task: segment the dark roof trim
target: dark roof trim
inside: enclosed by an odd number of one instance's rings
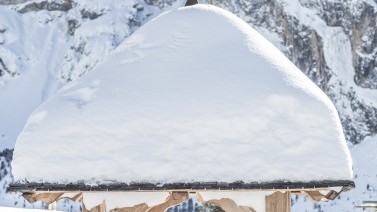
[[[199,3],[198,2],[197,0],[196,0],[187,0],[185,6],[191,6]]]
[[[322,181],[300,182],[293,182],[279,181],[264,183],[251,183],[235,182],[231,183],[217,182],[204,182],[182,183],[157,184],[147,183],[132,183],[128,184],[124,183],[115,183],[94,185],[87,185],[83,183],[58,184],[46,183],[14,183],[9,185],[8,190],[9,192],[18,191],[88,191],[128,191],[143,190],[148,191],[157,190],[184,190],[188,189],[197,190],[231,190],[235,189],[240,190],[266,190],[277,189],[275,190],[296,189],[298,190],[305,189],[337,187],[342,187],[342,190],[348,190],[356,186],[354,182],[349,180],[341,180],[337,181]]]

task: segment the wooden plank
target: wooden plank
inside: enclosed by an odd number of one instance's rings
[[[189,193],[187,192],[172,192],[169,196],[164,203],[154,206],[148,209],[147,212],[163,212],[170,208],[174,206],[182,203],[188,199],[189,199]]]
[[[86,209],[85,205],[83,203],[83,210],[81,211],[86,212],[104,212],[108,211],[106,209],[106,204],[104,199],[103,202],[101,204],[94,207],[90,209],[91,210]]]
[[[223,210],[227,212],[255,212],[255,210],[249,207],[243,206],[239,206],[232,200],[228,198],[223,198],[219,200],[210,200],[206,202],[208,203],[219,207]]]
[[[63,192],[55,193],[42,193],[28,192],[30,193],[25,193],[22,195],[29,203],[33,203],[39,201],[41,201],[48,205],[52,204],[53,203],[59,199],[64,193]]]
[[[136,205],[132,207],[116,208],[109,211],[111,212],[146,212],[149,208],[149,206],[147,204],[143,203],[142,204]]]
[[[268,196],[266,196],[266,212],[290,212],[291,210],[291,193],[288,191],[284,193],[278,191]]]

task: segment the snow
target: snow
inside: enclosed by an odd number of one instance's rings
[[[374,7],[375,10],[377,10],[377,3],[375,1],[371,0],[364,0],[364,2]]]
[[[31,209],[15,208],[5,207],[0,207],[0,211],[13,212],[44,212],[47,210]]]
[[[14,75],[6,74],[0,78],[0,115],[1,119],[0,126],[0,151],[7,148],[13,149],[17,138],[31,113],[44,101],[54,94],[68,81],[76,79],[97,65],[113,51],[115,47],[135,30],[131,26],[130,22],[136,19],[139,25],[149,20],[150,10],[157,9],[138,0],[131,0],[120,3],[117,1],[100,0],[96,1],[83,1],[75,2],[75,7],[66,12],[41,10],[22,14],[16,11],[31,1],[21,4],[6,6],[0,5],[0,42],[4,42],[0,46],[0,56],[7,67]],[[105,13],[93,21],[82,17],[80,11],[88,8],[92,12]],[[75,30],[74,35],[68,34],[68,20],[77,20],[80,27]],[[145,7],[143,11],[138,11],[133,6],[137,4]]]
[[[243,191],[230,191],[226,192],[222,191],[202,191],[204,192],[200,192],[200,194],[203,198],[205,200],[211,200],[216,199],[218,200],[224,198],[228,198],[234,201],[237,205],[241,206],[245,206],[253,208],[256,211],[266,211],[265,206],[266,208],[266,204],[265,202],[266,196],[270,195],[275,192],[271,191],[259,191],[255,192]]]
[[[363,201],[375,201],[377,198],[377,180],[376,182],[377,174],[377,163],[375,150],[377,149],[377,136],[368,137],[363,141],[362,145],[355,145],[350,147],[350,151],[352,155],[353,159],[353,164],[355,176],[354,177],[356,188],[351,190],[348,192],[341,193],[339,197],[333,201],[327,202],[322,202],[320,206],[323,211],[333,211],[356,212],[369,211],[371,212],[376,210],[368,209],[364,210],[361,208],[355,208],[355,206],[361,205]],[[305,201],[304,198],[299,198],[297,202],[294,203],[293,211],[302,212],[300,211],[305,211],[306,208],[313,208],[313,202]]]
[[[205,181],[222,181],[267,182],[279,180],[296,181],[329,180],[348,180],[352,178],[351,160],[336,109],[326,95],[299,70],[278,50],[262,36],[239,18],[221,9],[206,5],[197,5],[167,12],[147,23],[120,45],[110,57],[89,73],[65,87],[39,107],[31,116],[23,131],[17,139],[12,166],[16,181],[57,182],[93,182],[107,180],[126,182],[150,182],[155,183]]]

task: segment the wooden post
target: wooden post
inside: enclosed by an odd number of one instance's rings
[[[57,207],[57,203],[55,200],[55,202],[48,204],[48,210],[55,211]]]
[[[266,196],[266,212],[290,212],[291,210],[291,194],[288,190],[284,193],[278,191],[268,196]]]

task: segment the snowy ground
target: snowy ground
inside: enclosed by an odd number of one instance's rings
[[[36,209],[30,209],[18,208],[4,207],[0,207],[0,211],[5,212],[46,212],[46,210]],[[59,212],[58,210],[57,212]]]
[[[372,211],[374,210],[364,210],[360,208],[354,208],[362,203],[362,201],[377,201],[377,162],[376,158],[377,142],[377,137],[369,137],[364,140],[363,145],[357,145],[349,147],[353,158],[355,176],[354,177],[356,188],[350,191],[343,193],[335,200],[327,203],[315,204],[304,198],[293,199],[293,204],[292,211],[298,212],[309,211],[328,211],[335,212],[339,211],[346,212],[351,212]]]

